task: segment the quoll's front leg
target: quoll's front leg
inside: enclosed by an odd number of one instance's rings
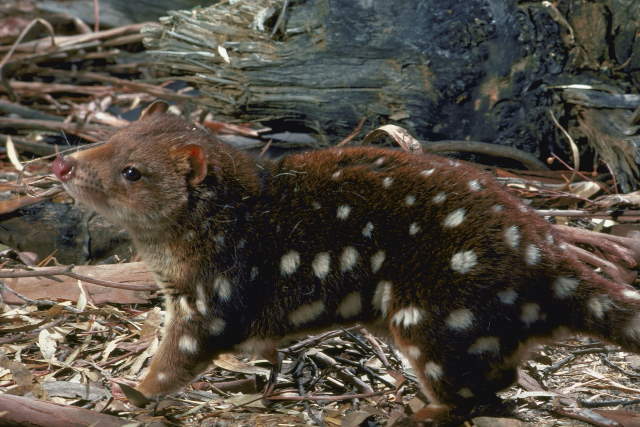
[[[203,331],[216,333],[210,329],[220,328],[219,324],[212,323],[208,331],[200,323],[187,317],[179,320],[173,320],[167,325],[164,336],[156,353],[153,357],[148,372],[138,386],[138,390],[147,397],[154,397],[176,391],[189,383],[199,374],[205,370],[210,362],[219,352],[212,349],[210,343],[211,337],[204,336]]]

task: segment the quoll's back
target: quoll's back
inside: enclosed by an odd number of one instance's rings
[[[630,287],[601,278],[569,255],[547,222],[505,191],[492,178],[472,168],[448,159],[366,147],[321,150],[286,157],[277,163],[261,162],[214,140],[211,136],[172,116],[153,113],[115,135],[106,145],[59,160],[54,169],[70,194],[131,231],[137,247],[165,292],[167,311],[163,341],[138,389],[148,397],[172,391],[194,379],[218,353],[232,350],[255,351],[273,360],[276,344],[285,337],[358,321],[378,331],[387,331],[412,364],[430,403],[433,416],[453,407],[463,411],[495,398],[495,393],[515,381],[515,369],[530,344],[563,331],[585,332],[638,352],[640,336],[640,294]],[[133,215],[145,201],[158,209]],[[153,158],[143,155],[153,149]]]

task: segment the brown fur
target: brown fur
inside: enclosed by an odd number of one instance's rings
[[[288,156],[276,163],[262,162],[235,150],[179,118],[156,111],[117,133],[104,145],[57,160],[54,169],[73,197],[129,230],[140,253],[153,272],[166,297],[167,313],[163,341],[138,389],[149,397],[177,390],[198,375],[220,352],[253,349],[273,359],[276,342],[292,334],[358,322],[388,331],[415,368],[425,394],[432,400],[432,408],[454,407],[467,408],[488,399],[515,380],[515,368],[531,342],[548,338],[562,330],[591,334],[636,352],[640,350],[640,295],[633,288],[603,279],[568,254],[548,223],[500,187],[491,177],[449,159],[364,147],[323,150]],[[141,171],[142,179],[128,182],[121,173],[129,165]]]

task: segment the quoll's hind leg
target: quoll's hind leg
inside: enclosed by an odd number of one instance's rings
[[[393,315],[390,328],[396,344],[410,362],[419,381],[421,389],[429,401],[429,405],[414,415],[414,421],[430,421],[447,422],[458,419],[463,420],[470,416],[475,409],[494,414],[504,414],[504,406],[496,393],[514,383],[517,377],[516,367],[503,365],[499,344],[490,337],[481,337],[470,341],[451,338],[447,342],[433,335],[431,329],[420,323],[412,324],[413,314],[409,318]]]
[[[206,369],[209,363],[216,355],[203,344],[207,339],[197,332],[196,323],[185,320],[173,321],[165,330],[165,334],[156,353],[152,359],[148,372],[136,388],[147,397],[153,397],[176,391],[190,382],[199,374]]]

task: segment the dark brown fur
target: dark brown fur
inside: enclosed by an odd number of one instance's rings
[[[515,380],[515,369],[530,344],[563,331],[582,332],[603,338],[636,352],[640,350],[640,295],[633,288],[603,279],[568,254],[548,223],[500,187],[492,178],[472,168],[444,158],[365,147],[324,150],[289,156],[276,163],[258,161],[221,143],[177,117],[157,112],[118,132],[106,144],[59,161],[56,169],[70,194],[130,231],[137,247],[165,293],[168,314],[162,343],[138,389],[148,397],[177,390],[194,378],[221,352],[250,349],[273,359],[275,345],[285,336],[357,322],[388,332],[413,365],[432,406],[468,408],[492,397]],[[122,177],[122,169],[133,165],[142,172],[142,179],[131,183]],[[453,212],[464,208],[462,219]]]

